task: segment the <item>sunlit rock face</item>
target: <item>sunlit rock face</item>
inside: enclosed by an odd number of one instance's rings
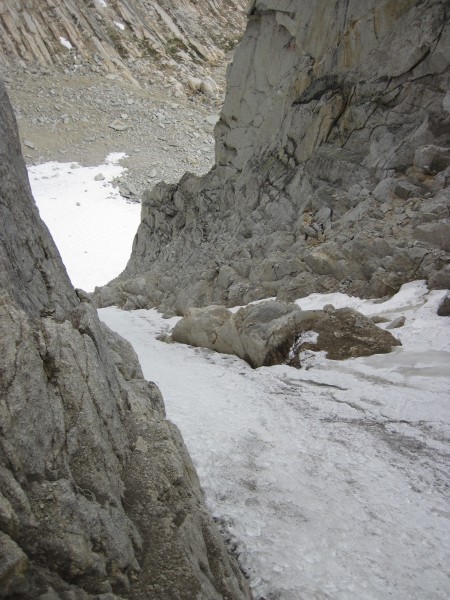
[[[448,67],[449,45],[445,3],[408,1],[402,2],[341,1],[312,3],[299,1],[281,2],[270,1],[254,2],[245,39],[228,77],[228,92],[222,115],[222,127],[218,129],[217,164],[242,170],[248,161],[263,149],[270,152],[282,150],[299,165],[308,161],[321,146],[329,146],[356,153],[365,167],[375,169],[399,169],[412,166],[416,147],[431,140],[430,125],[426,118],[430,112],[425,99],[434,96],[435,87],[430,80],[418,82],[419,78],[444,71]],[[444,121],[448,115],[443,109],[442,95],[433,106]],[[385,125],[373,140],[366,137],[378,125]],[[416,123],[424,126],[406,145]],[[286,148],[289,139],[294,148]]]
[[[214,304],[236,305],[270,295],[286,301],[316,291],[339,290],[365,296],[384,296],[395,292],[404,281],[425,277],[431,287],[449,287],[449,150],[450,117],[449,76],[450,51],[448,2],[443,1],[356,1],[255,0],[249,10],[248,27],[228,72],[226,100],[216,130],[216,166],[202,179],[187,174],[177,185],[159,185],[144,195],[142,219],[127,268],[119,278],[96,295],[100,305],[117,303],[128,308],[161,305],[183,313],[190,306]]]
[[[166,419],[161,395],[157,387],[144,379],[134,351],[128,343],[101,324],[88,296],[75,294],[58,252],[34,205],[20,148],[15,121],[4,88],[0,85],[0,538],[0,597],[29,600],[46,599],[133,598],[243,600],[250,597],[243,575],[228,554],[204,503],[197,476],[177,428]]]

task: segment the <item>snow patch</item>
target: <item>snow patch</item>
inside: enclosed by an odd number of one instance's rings
[[[119,22],[114,21],[114,23],[116,26],[118,28],[123,31],[125,30],[125,28],[124,24],[123,24]]]
[[[72,44],[65,38],[61,36],[60,38],[59,36],[59,40],[61,44],[62,45],[69,50],[72,50],[73,48]]]
[[[319,334],[316,332],[311,330],[304,332],[297,336],[289,352],[288,357],[290,361],[296,358],[299,353],[299,348],[305,343],[317,344]]]
[[[106,158],[104,164],[93,167],[83,167],[76,163],[66,163],[50,162],[29,168],[30,184],[41,216],[49,228],[74,286],[92,292],[96,286],[106,284],[123,270],[129,258],[133,239],[140,221],[140,204],[127,202],[111,184],[113,179],[123,174],[125,168],[117,164],[126,155],[122,153],[113,153]]]
[[[381,315],[383,314],[390,315],[397,311],[421,306],[426,300],[428,293],[428,289],[425,281],[415,281],[403,285],[397,294],[390,298],[382,300],[368,300],[357,297],[349,296],[339,292],[324,294],[315,293],[307,297],[296,300],[296,302],[302,310],[313,310],[322,309],[325,305],[329,304],[333,305],[336,309],[343,308],[352,308],[367,316]]]

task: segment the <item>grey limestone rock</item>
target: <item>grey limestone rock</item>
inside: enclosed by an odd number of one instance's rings
[[[341,290],[367,297],[393,293],[406,281],[423,277],[432,286],[442,285],[450,260],[447,231],[450,206],[449,176],[446,169],[450,136],[448,102],[450,51],[450,8],[445,0],[415,0],[399,3],[388,0],[309,2],[305,0],[255,0],[249,13],[248,27],[228,71],[226,99],[215,130],[216,166],[201,179],[187,173],[177,185],[160,184],[145,193],[141,221],[129,263],[123,273],[103,291],[98,289],[95,299],[100,306],[114,303],[131,308],[136,305],[135,280],[140,280],[139,305],[160,305],[184,313],[189,307],[216,304],[230,306],[269,296],[291,299],[315,291]],[[173,285],[169,289],[161,283],[169,273]],[[417,260],[417,249],[425,249],[427,257]]]
[[[29,576],[30,566],[28,558],[18,545],[11,538],[11,537],[2,531],[0,531],[0,594],[2,598],[10,596],[14,594],[21,594],[25,595],[29,590]],[[7,502],[3,497],[3,502]]]
[[[435,223],[426,223],[416,227],[414,234],[416,239],[427,242],[431,245],[450,252],[450,219],[446,219]]]
[[[437,314],[440,316],[446,316],[446,317],[450,316],[450,295],[447,294],[445,298],[443,299],[438,308]]]
[[[438,173],[450,166],[450,149],[445,147],[437,147],[433,145],[420,147],[414,154],[414,167],[428,174]]]
[[[287,304],[277,301],[267,301],[241,308],[234,314],[223,306],[211,306],[203,308],[192,308],[174,327],[171,337],[174,341],[211,349],[223,353],[236,355],[246,361],[254,368],[286,363],[296,366],[301,366],[301,352],[305,350],[326,352],[327,357],[331,359],[341,359],[390,352],[391,348],[401,344],[392,334],[379,328],[371,321],[358,312],[348,309],[335,310],[331,305],[322,310],[303,311],[295,304]]]
[[[287,305],[274,301],[269,301],[264,303],[245,307],[234,314],[222,306],[211,306],[204,308],[196,308],[190,309],[185,317],[178,322],[172,333],[172,340],[200,347],[209,348],[221,353],[234,354],[246,361],[254,368],[262,366],[284,362],[286,358],[279,348],[286,345],[286,340],[292,340],[295,334],[301,312],[296,305]]]
[[[4,88],[0,85],[0,532],[0,596],[30,600],[38,598],[103,598],[211,600],[251,598],[244,577],[225,547],[206,508],[198,479],[177,428],[165,418],[163,402],[158,387],[144,379],[136,356],[130,345],[102,325],[91,302],[73,290],[56,248],[38,214],[31,193],[12,112]]]

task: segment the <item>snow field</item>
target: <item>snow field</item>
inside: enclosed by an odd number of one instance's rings
[[[444,599],[449,591],[445,568],[450,538],[445,487],[450,416],[448,406],[449,363],[448,334],[435,311],[443,292],[428,293],[421,282],[406,285],[396,297],[396,310],[408,317],[400,336],[407,338],[406,346],[393,354],[346,361],[329,361],[319,356],[314,366],[305,371],[283,366],[254,370],[237,358],[177,344],[166,344],[155,339],[176,321],[165,321],[155,310],[126,313],[115,308],[101,309],[100,316],[107,324],[129,340],[139,354],[145,376],[157,382],[163,393],[169,418],[179,426],[198,471],[210,507],[237,542],[241,562],[249,576],[256,597],[290,600],[317,598],[380,600],[391,596],[406,599]],[[434,322],[431,346],[423,347],[421,326]],[[363,302],[369,312],[379,305]],[[411,309],[411,295],[417,298]],[[321,297],[326,305],[331,298]]]
[[[117,163],[126,155],[122,153],[112,153],[106,159],[105,164],[95,167],[82,167],[76,163],[64,163],[52,162],[30,167],[28,171],[33,194],[41,216],[48,227],[59,250],[74,287],[83,289],[89,292],[94,290],[95,286],[103,285],[118,275],[125,267],[131,252],[132,241],[140,221],[140,204],[127,202],[112,185],[112,181],[126,170]],[[102,175],[105,179],[96,181],[94,177]]]

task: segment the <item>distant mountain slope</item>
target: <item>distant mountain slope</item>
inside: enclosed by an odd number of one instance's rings
[[[29,2],[18,2],[14,0],[0,0],[0,64],[19,61],[23,64],[33,63],[45,67],[58,65],[97,72],[121,73],[126,79],[133,80],[148,76],[150,70],[167,70],[196,71],[196,66],[215,64],[224,59],[226,51],[233,47],[243,30],[245,21],[244,8],[247,0],[203,0],[199,2],[194,0],[36,0]]]

